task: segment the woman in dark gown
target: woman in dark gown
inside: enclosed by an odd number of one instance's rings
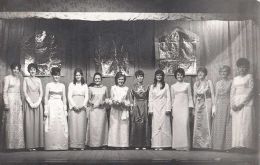
[[[145,149],[150,146],[150,132],[148,120],[148,89],[143,83],[144,76],[144,72],[140,70],[139,70],[135,72],[136,80],[136,81],[131,91],[131,97],[133,105],[132,112],[131,110],[130,117],[130,146],[136,148],[134,149],[138,149],[140,148]]]

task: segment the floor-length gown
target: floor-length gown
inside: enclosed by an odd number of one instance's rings
[[[154,148],[163,148],[170,147],[172,146],[171,141],[172,141],[171,132],[171,125],[170,121],[171,115],[166,115],[166,112],[171,112],[171,101],[169,85],[165,83],[165,87],[162,89],[160,89],[162,85],[158,84],[155,88],[154,85],[150,85],[149,96],[149,110],[150,114],[151,112],[153,113],[152,118],[152,128],[151,143],[151,147]]]
[[[86,107],[88,99],[88,86],[85,84],[76,84],[70,83],[69,85],[68,92],[69,110],[68,117],[69,137],[69,147],[72,148],[79,148],[84,149],[85,147],[86,134],[87,120]],[[82,109],[78,110],[73,109],[73,107],[83,107]]]
[[[89,100],[92,104],[92,106],[90,106],[89,113],[89,132],[88,146],[93,147],[98,147],[105,146],[107,145],[108,137],[108,121],[106,108],[104,104],[106,97],[108,96],[107,92],[107,88],[106,86],[94,87],[96,86],[92,87],[89,87],[89,93],[90,97]]]
[[[25,133],[26,147],[27,149],[34,148],[44,147],[44,132],[43,113],[43,107],[41,103],[40,104],[37,108],[31,108],[31,107],[27,101],[25,99],[24,103],[25,121]],[[24,91],[31,101],[33,103],[37,103],[41,96],[40,95],[40,91],[42,87],[41,80],[38,78],[34,78],[26,77],[24,80],[24,84],[26,87],[26,91]]]
[[[9,108],[9,110],[4,112],[5,122],[5,134],[6,148],[9,149],[21,149],[25,147],[24,132],[24,114],[22,108],[21,94],[20,91],[21,91],[20,86],[20,79],[11,75],[9,75],[5,77],[4,84],[4,88],[3,92],[4,102]]]
[[[192,108],[194,107],[191,92],[191,88],[189,83],[181,82],[177,82],[171,86],[172,106],[172,118],[173,116],[172,125],[172,148],[176,149],[177,150],[189,150],[190,148],[190,133],[189,112],[189,107]]]
[[[133,88],[130,93],[133,101],[133,108],[130,114],[130,146],[138,148],[143,147],[141,148],[145,147],[146,148],[150,146],[150,128],[148,120],[148,88],[141,84],[135,83],[137,84],[134,84]]]
[[[253,90],[254,86],[253,77],[251,74],[248,74],[244,76],[238,76],[234,78],[231,89],[231,104],[234,105],[238,106],[242,104],[244,105],[241,109],[237,111],[231,110],[232,120],[232,147],[235,148],[240,148],[245,147],[250,149],[254,149],[253,128],[254,117],[253,98]]]
[[[63,88],[65,91],[65,87],[64,84],[58,83],[52,83],[54,82],[46,84],[46,89],[48,85],[49,91],[49,99],[47,104],[45,108],[45,111],[47,111],[47,117],[45,121],[45,149],[48,150],[67,150],[68,148],[68,126],[67,122],[66,113],[64,110],[64,107],[62,99],[63,95]]]
[[[212,103],[213,105],[212,98],[212,94],[210,89],[210,85],[211,81],[207,79],[207,82],[203,83],[197,81],[194,85],[194,90],[195,108],[194,121],[193,142],[193,148],[201,148],[206,149],[211,148],[211,121]]]
[[[231,126],[230,105],[230,93],[232,80],[221,80],[216,83],[216,87],[215,92],[216,90],[216,96],[215,98],[216,102],[215,104],[216,108],[216,112],[213,119],[212,124],[212,148],[216,150],[227,150],[231,148],[231,143],[232,133]]]
[[[108,146],[113,147],[129,147],[129,110],[122,106],[112,105],[110,113],[108,141]],[[126,100],[128,100],[128,92],[129,88],[125,86],[124,87],[120,87],[120,86],[115,85],[111,87],[111,99],[117,101],[122,102]]]

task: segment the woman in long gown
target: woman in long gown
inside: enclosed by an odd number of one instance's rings
[[[130,104],[129,99],[129,88],[123,84],[126,82],[126,77],[122,72],[118,72],[115,77],[115,83],[116,84],[111,87],[111,93],[110,91],[112,103],[111,107],[109,124],[108,145],[110,147],[118,147],[122,148],[129,147],[129,108]]]
[[[231,101],[232,129],[232,148],[239,150],[241,150],[254,149],[253,136],[253,118],[255,114],[254,115],[253,100],[253,95],[254,83],[252,74],[248,74],[250,65],[248,60],[244,58],[239,58],[236,64],[238,68],[238,71],[239,75],[233,79],[233,81],[231,89]]]
[[[228,79],[228,77],[230,73],[230,67],[225,65],[220,68],[219,72],[221,79],[216,83],[215,88],[215,103],[216,111],[213,111],[212,132],[212,148],[215,150],[227,150],[231,149],[231,126],[230,105],[230,93],[232,81]]]
[[[69,147],[74,150],[79,149],[84,150],[85,147],[86,133],[87,120],[86,115],[86,110],[88,99],[88,87],[83,77],[83,72],[80,68],[76,68],[74,71],[74,80],[69,85],[68,91],[69,111],[68,116],[69,136]]]
[[[11,64],[11,68],[12,74],[5,77],[4,80],[4,85],[3,94],[5,109],[4,115],[5,127],[5,139],[6,149],[21,149],[25,148],[24,131],[24,114],[22,108],[21,94],[20,81],[20,73],[21,65],[16,63],[12,63],[14,64]]]
[[[185,74],[185,73],[184,69],[180,68],[178,68],[174,73],[174,75],[177,80],[177,82],[171,86],[172,107],[172,118],[173,116],[172,125],[172,148],[178,150],[190,150],[190,136],[189,109],[194,108],[193,101],[191,92],[191,88],[190,84],[183,81]]]
[[[89,130],[88,135],[89,133],[88,146],[91,147],[102,147],[107,146],[108,136],[108,123],[107,112],[106,108],[105,101],[108,97],[108,93],[107,88],[106,86],[102,85],[102,75],[99,73],[95,73],[93,77],[93,81],[94,81],[93,85],[89,87],[89,103],[90,107],[89,112]]]
[[[200,67],[197,72],[197,80],[194,84],[194,98],[195,104],[194,121],[193,142],[193,148],[202,149],[207,149],[211,148],[211,123],[212,109],[214,101],[214,92],[213,85],[211,81],[206,79],[207,71],[208,70],[204,67]]]
[[[148,119],[148,89],[143,83],[144,76],[144,72],[140,70],[139,70],[135,72],[135,76],[137,81],[133,86],[133,87],[130,93],[131,99],[133,103],[133,108],[130,114],[130,146],[136,148],[134,149],[138,149],[140,148],[145,149],[150,146],[150,129]]]
[[[44,114],[46,118],[45,121],[45,150],[67,150],[68,148],[68,134],[67,113],[66,97],[65,90],[65,85],[59,82],[60,76],[60,68],[54,66],[51,70],[51,74],[53,78],[53,82],[51,82],[46,85],[45,100],[45,109]]]
[[[44,147],[44,139],[43,134],[44,130],[43,115],[43,110],[42,101],[43,93],[41,80],[39,78],[35,77],[37,70],[38,69],[37,64],[32,63],[28,65],[28,72],[30,73],[30,77],[28,77],[24,78],[23,88],[25,99],[24,105],[25,119],[25,133],[26,149],[33,150]]]
[[[163,148],[167,148],[171,147],[171,143],[172,139],[171,134],[171,125],[170,121],[171,115],[171,101],[169,85],[168,84],[164,82],[164,72],[161,70],[157,70],[155,73],[154,83],[150,86],[149,95],[149,114],[152,115],[152,128],[151,143],[151,147],[155,149],[156,150],[162,150]]]

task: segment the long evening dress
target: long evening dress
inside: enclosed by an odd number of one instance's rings
[[[48,86],[49,90],[49,99],[47,104],[45,108],[45,111],[47,111],[47,118],[45,122],[45,149],[48,150],[67,150],[68,148],[68,127],[66,115],[66,111],[64,111],[64,107],[62,99],[63,95],[63,88],[65,91],[65,87],[64,84],[60,83],[55,83],[51,82],[46,85],[46,89]]]
[[[146,148],[150,146],[150,129],[148,119],[148,88],[146,87],[142,84],[136,84],[138,83],[134,84],[133,88],[130,93],[133,101],[133,108],[130,114],[130,146],[133,147],[139,148],[144,147]]]
[[[210,88],[210,83],[213,83],[209,80],[208,79],[206,83],[195,82],[194,87],[195,110],[194,119],[193,143],[193,148],[202,148],[206,149],[211,148],[211,115],[213,102],[212,99],[212,94]]]
[[[227,150],[231,148],[231,141],[232,136],[231,130],[231,126],[230,105],[230,93],[232,81],[228,80],[221,80],[216,83],[216,90],[215,88],[216,94],[216,112],[212,122],[212,148],[216,150]]]
[[[28,102],[25,100],[24,104],[25,120],[25,132],[26,148],[28,149],[35,148],[44,147],[44,131],[43,112],[43,107],[41,103],[40,104],[37,108],[31,108]],[[30,99],[32,103],[37,103],[41,96],[40,97],[40,92],[42,87],[41,80],[38,78],[33,78],[27,77],[25,78],[24,79],[24,86],[26,86],[26,91],[24,91],[26,94]]]
[[[108,141],[108,146],[113,147],[129,147],[129,110],[121,106],[112,105],[110,113]],[[120,87],[116,85],[115,85],[111,87],[111,99],[114,100],[121,102],[129,99],[128,96],[128,92],[129,88],[125,86],[124,87]]]
[[[89,133],[88,131],[89,137],[88,142],[88,146],[93,147],[97,147],[106,146],[108,142],[108,121],[106,108],[104,104],[103,104],[108,95],[106,86],[97,87],[93,86],[95,87],[89,87],[89,94],[90,96],[89,101],[94,105],[90,106],[89,113]]]
[[[190,148],[190,133],[189,112],[189,107],[192,108],[194,107],[191,92],[191,88],[189,83],[181,82],[177,82],[171,86],[172,106],[172,118],[173,116],[172,125],[172,133],[173,131],[172,138],[172,148],[176,149],[177,150],[189,150]]]
[[[24,132],[24,114],[22,108],[21,94],[20,91],[21,91],[20,86],[20,79],[11,75],[9,75],[5,77],[4,84],[3,96],[4,100],[4,104],[8,106],[9,110],[4,112],[5,118],[5,132],[6,148],[9,149],[21,149],[25,147]]]
[[[253,119],[254,115],[253,100],[253,90],[254,86],[253,77],[251,74],[247,74],[246,76],[242,77],[243,76],[238,76],[234,78],[231,89],[231,104],[237,106],[241,104],[245,104],[244,105],[242,109],[237,111],[231,110],[232,120],[232,147],[234,148],[238,148],[245,147],[250,149],[254,149],[253,136]]]
[[[79,148],[84,149],[85,147],[86,133],[87,122],[86,113],[86,107],[88,99],[88,86],[85,84],[76,84],[70,83],[69,86],[68,91],[69,111],[68,116],[69,136],[69,147],[72,148]],[[76,111],[72,108],[76,106],[79,107],[83,107],[80,111]]]
[[[171,125],[170,121],[171,115],[166,115],[166,112],[171,112],[171,101],[169,85],[165,83],[165,86],[162,90],[160,84],[157,84],[156,88],[152,85],[150,86],[149,95],[149,112],[153,112],[152,119],[152,128],[151,143],[151,147],[154,148],[163,148],[170,147],[172,146],[171,141],[172,141],[171,130]]]

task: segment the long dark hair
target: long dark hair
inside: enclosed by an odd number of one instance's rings
[[[165,75],[163,71],[159,69],[157,70],[156,70],[154,78],[154,81],[153,86],[156,87],[157,83],[156,75],[161,74],[162,76],[161,84],[162,84],[161,88],[159,89],[163,89],[165,87],[165,83],[164,79]]]
[[[85,81],[83,76],[83,72],[81,68],[76,68],[74,71],[73,85],[74,83],[75,85],[77,81],[76,78],[76,74],[79,73],[80,73],[82,77],[81,78],[81,85],[85,84]]]

